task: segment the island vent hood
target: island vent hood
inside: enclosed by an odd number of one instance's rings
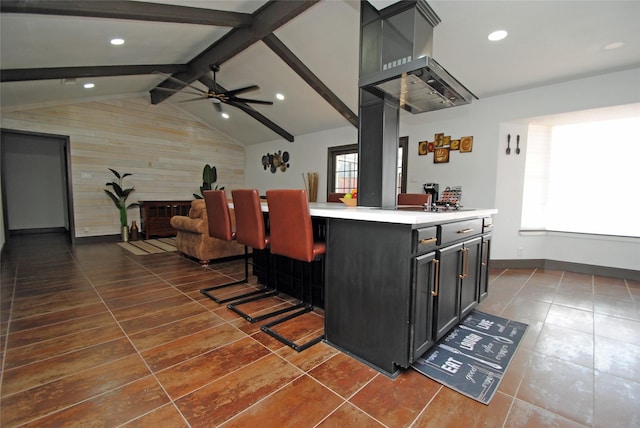
[[[441,21],[425,0],[403,0],[378,11],[375,7],[366,1],[361,2],[361,41],[359,87],[377,95],[385,94],[398,102],[400,107],[414,114],[468,104],[476,97],[432,58],[433,30]]]

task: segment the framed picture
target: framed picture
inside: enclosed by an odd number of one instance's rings
[[[448,163],[449,161],[449,148],[447,147],[442,147],[438,148],[435,148],[434,155],[434,163]]]
[[[427,152],[430,153],[434,152],[435,146],[435,142],[429,142],[427,146]]]
[[[454,140],[451,140],[450,145],[450,150],[459,150],[460,146],[460,140],[458,139]]]
[[[434,137],[435,147],[442,147],[444,144],[444,133],[436,133]]]
[[[461,153],[465,153],[472,152],[473,144],[473,136],[465,136],[467,137],[462,137],[460,140],[460,151]]]
[[[418,154],[421,155],[426,155],[428,152],[428,145],[427,141],[421,141],[420,143],[419,141]]]

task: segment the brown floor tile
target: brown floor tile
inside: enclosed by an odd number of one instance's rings
[[[114,326],[116,323],[111,315],[106,312],[102,312],[95,315],[88,316],[30,329],[21,330],[15,333],[11,333],[8,342],[8,348],[23,346],[55,338],[77,333],[88,329],[103,328]]]
[[[500,315],[507,318],[515,321],[526,322],[530,320],[540,321],[544,321],[551,305],[551,303],[517,297],[509,303],[509,304]]]
[[[501,427],[508,413],[513,398],[499,392],[495,394],[489,405],[483,404],[447,388],[442,388],[415,422],[414,427],[453,428],[463,427],[467,428],[480,427]]]
[[[212,426],[222,423],[302,375],[301,371],[274,354],[261,359],[210,384],[176,401],[177,406],[192,426]]]
[[[219,326],[198,332],[164,344],[141,353],[143,357],[147,362],[153,371],[158,371],[164,369],[215,349],[245,337],[243,333],[228,324],[224,324]]]
[[[593,370],[552,357],[542,354],[534,353],[531,358],[529,369],[525,375],[517,395],[517,398],[582,424],[591,425],[593,421],[593,404],[594,400],[593,385]]]
[[[11,328],[11,332],[14,333],[19,331],[67,321],[88,316],[108,312],[106,307],[102,302],[93,304],[80,306],[64,310],[60,310],[46,314],[38,315],[26,318],[18,319],[12,316]]]
[[[626,343],[600,336],[595,336],[595,369],[601,372],[631,380],[636,382],[640,382],[640,345]]]
[[[564,360],[589,368],[594,368],[594,342],[593,335],[578,331],[569,329],[551,324],[546,324],[542,329],[534,350],[539,353],[544,354]]]
[[[205,312],[151,329],[146,330],[139,333],[129,335],[130,339],[139,351],[146,350],[197,332],[215,327],[223,323],[222,319],[213,313],[209,312]]]
[[[596,313],[594,316],[594,330],[596,336],[602,336],[607,337],[624,342],[640,345],[640,321],[625,319]]]
[[[592,335],[594,332],[593,327],[594,323],[593,312],[557,305],[552,305],[546,319],[546,323],[561,327],[579,331]]]
[[[79,371],[120,359],[135,353],[134,349],[126,338],[122,338],[103,343],[66,354],[7,370],[3,374],[2,397],[68,376]]]
[[[48,414],[103,393],[107,392],[150,374],[139,355],[132,355],[122,359],[97,366],[39,386],[3,398],[1,402],[3,408],[8,410],[2,412],[2,420],[0,425],[5,426],[19,425],[44,416]]]
[[[334,428],[357,427],[365,427],[369,428],[384,427],[381,423],[377,421],[359,409],[347,402],[341,406],[318,425],[317,428]]]
[[[344,354],[340,353],[335,355],[308,373],[312,377],[344,398],[347,399],[370,381],[374,377],[378,374],[375,370],[356,360]]]
[[[299,368],[304,371],[308,371],[319,365],[338,353],[336,349],[329,345],[323,342],[321,342],[307,349],[303,352],[298,352],[286,346],[281,347],[276,353]]]
[[[59,355],[67,353],[98,344],[120,338],[125,336],[122,331],[114,322],[113,324],[85,330],[75,333],[50,339],[19,347],[11,348],[7,350],[4,368],[9,369]]]
[[[48,427],[57,428],[68,424],[68,421],[73,421],[73,425],[81,427],[96,426],[116,426],[137,418],[167,403],[168,398],[154,379],[149,376],[128,384],[120,388],[98,396],[37,420],[24,426],[43,428]]]
[[[139,293],[124,297],[107,300],[106,303],[110,310],[115,311],[133,306],[168,298],[182,296],[183,294],[179,291],[165,284],[163,288],[159,288],[156,290],[151,290],[145,293]]]
[[[400,374],[394,381],[383,375],[379,374],[368,384],[352,397],[349,401],[354,405],[384,424],[388,426],[398,427],[407,426],[414,420],[432,399],[437,392],[444,387],[412,369],[408,369]]]
[[[584,293],[560,288],[557,292],[553,299],[553,304],[556,305],[566,306],[584,310],[593,311],[594,307],[594,297],[592,293]]]
[[[320,316],[313,311],[304,314],[278,325],[272,327],[272,330],[283,336],[296,344],[302,344],[311,339],[319,335],[323,334],[324,328],[324,317]],[[271,321],[272,320],[265,320],[264,323]]]
[[[246,366],[269,354],[269,350],[251,338],[245,338],[200,355],[155,374],[172,399],[176,399],[194,391],[199,388],[237,370],[241,370]]]
[[[181,294],[171,297],[150,301],[137,305],[111,311],[116,319],[121,322],[132,318],[136,318],[140,316],[140,314],[149,314],[160,311],[164,309],[171,309],[177,306],[191,302],[189,298]]]
[[[342,403],[342,399],[324,387],[307,376],[303,376],[298,378],[273,394],[243,412],[223,425],[225,427],[239,427],[258,426],[266,428],[272,427],[277,428],[288,426],[293,427],[310,427],[315,425],[323,419]]]
[[[189,301],[183,304],[149,313],[145,312],[140,313],[138,317],[128,319],[119,323],[127,334],[134,334],[143,331],[159,327],[175,321],[199,314],[207,312],[207,309],[197,303]]]
[[[600,284],[596,282],[594,286],[594,295],[599,297],[603,297],[620,300],[623,300],[631,302],[632,300],[631,295],[628,289],[624,283],[620,285],[606,284]]]
[[[604,297],[596,297],[594,304],[594,312],[607,315],[623,318],[627,318],[640,321],[640,311],[638,311],[639,306],[638,303],[631,301],[612,299]]]
[[[556,414],[552,413],[523,401],[515,399],[504,426],[512,428],[537,428],[541,427],[552,428],[582,428],[586,426]]]
[[[505,374],[504,375],[498,387],[498,391],[510,396],[515,396],[523,378],[527,370],[532,353],[530,350],[519,347],[516,353],[512,359]]]
[[[135,427],[144,428],[152,427],[173,428],[188,428],[188,425],[173,404],[167,404],[151,412],[120,426],[128,428],[137,428]]]
[[[618,427],[623,428],[640,426],[640,382],[635,382],[597,371],[595,373],[595,416],[594,425],[597,427]]]

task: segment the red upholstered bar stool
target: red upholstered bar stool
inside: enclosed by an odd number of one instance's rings
[[[250,247],[256,250],[267,250],[270,243],[270,237],[266,234],[263,214],[262,212],[259,193],[256,189],[239,189],[231,191],[233,200],[236,222],[236,237],[237,241]],[[259,296],[250,297],[246,299],[234,301],[227,305],[228,308],[252,323],[263,320],[267,318],[289,312],[304,307],[302,303],[294,306],[288,305],[284,308],[279,309],[266,313],[259,313],[254,316],[242,310],[240,306],[244,306],[248,303],[269,298],[278,294],[277,287],[271,287]],[[268,270],[266,274],[268,288],[269,273]],[[269,269],[270,260],[267,264],[267,270]]]
[[[210,236],[216,238],[228,241],[236,239],[236,234],[233,229],[227,198],[224,190],[210,190],[203,192],[207,212],[209,232]],[[218,303],[224,303],[243,298],[256,295],[265,292],[265,288],[260,289],[237,295],[233,295],[229,297],[218,297],[211,292],[236,285],[243,284],[248,282],[248,248],[246,243],[237,241],[245,245],[245,276],[243,279],[224,284],[206,288],[199,291],[203,294]]]
[[[324,261],[326,246],[324,242],[315,242],[309,208],[307,192],[303,190],[271,190],[266,192],[269,214],[271,253],[304,262],[310,273],[309,288],[311,288],[311,264],[315,261]],[[324,333],[309,340],[302,344],[298,344],[275,331],[275,327],[311,311],[313,306],[311,289],[309,290],[308,303],[305,299],[304,268],[303,270],[300,302],[305,304],[301,310],[264,325],[261,329],[268,334],[299,352],[321,341],[324,337]]]
[[[423,204],[431,205],[431,194],[413,193],[399,193],[397,200],[398,205],[425,205]]]

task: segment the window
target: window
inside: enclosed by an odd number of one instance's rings
[[[357,144],[328,148],[328,168],[327,193],[346,193],[357,188],[358,178],[358,148]],[[406,176],[408,153],[408,137],[400,137],[398,152],[397,189],[398,193],[404,193],[406,190]]]
[[[546,118],[542,123],[534,122],[530,124],[528,133],[521,227],[525,230],[540,230],[609,235],[640,237],[640,124],[640,104],[572,114],[570,121],[556,116],[551,124]]]

